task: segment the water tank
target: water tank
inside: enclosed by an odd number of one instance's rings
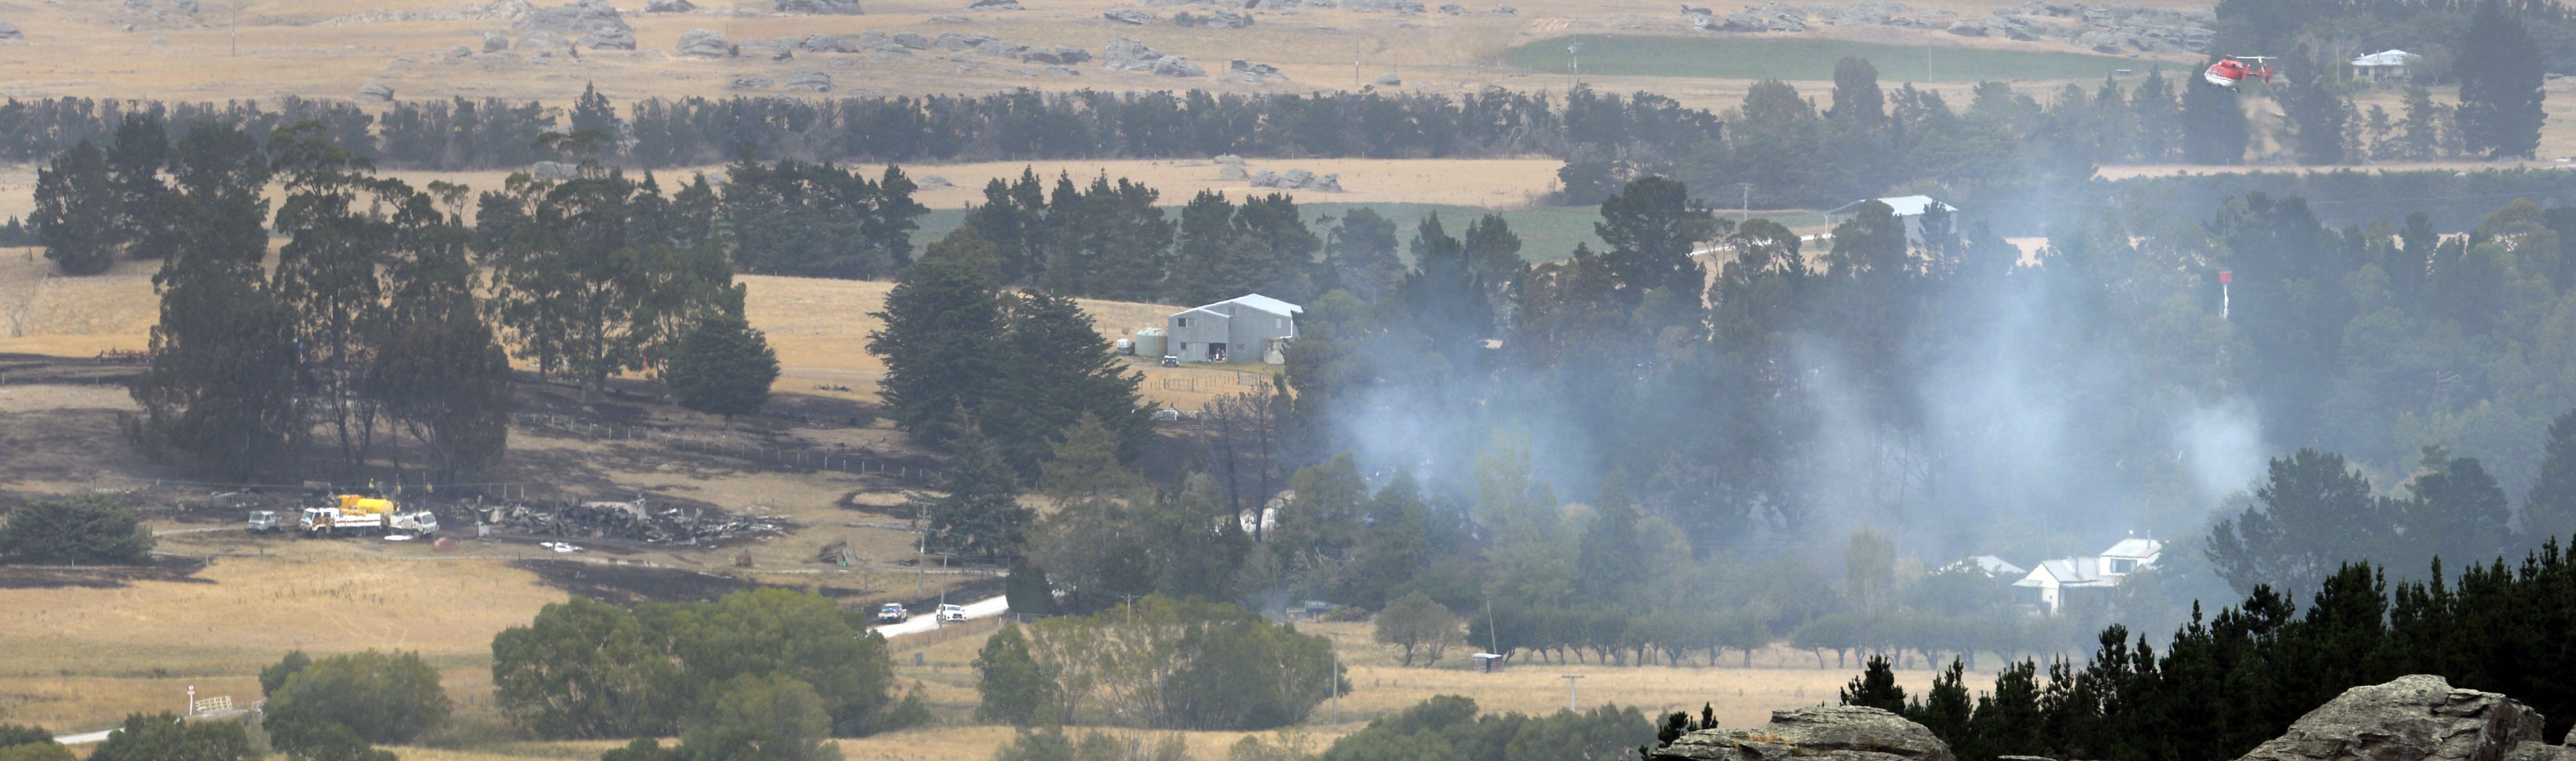
[[[1136,331],[1134,338],[1134,355],[1159,359],[1167,354],[1166,341],[1166,331],[1161,328],[1143,328]]]

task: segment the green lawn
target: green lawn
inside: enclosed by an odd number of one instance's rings
[[[1803,81],[1831,80],[1835,65],[1846,56],[1868,59],[1878,71],[1882,83],[1971,81],[2015,79],[2099,79],[2120,68],[2143,70],[2154,65],[2154,61],[2071,52],[1998,50],[1919,45],[1898,45],[1800,38],[1697,37],[1693,38],[1583,35],[1553,38],[1516,47],[1506,52],[1505,61],[1537,72],[1568,72],[1567,44],[1579,41],[1581,73],[1609,76],[1671,76],[1728,79],[1774,78]]]

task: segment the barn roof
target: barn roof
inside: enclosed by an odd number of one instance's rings
[[[1857,214],[1860,206],[1870,200],[1876,200],[1891,207],[1895,217],[1922,215],[1928,207],[1935,205],[1946,211],[1957,211],[1957,207],[1944,203],[1923,195],[1908,196],[1871,199],[1853,202],[1829,211],[1829,215],[1846,215]]]
[[[1237,304],[1250,307],[1257,310],[1285,317],[1302,313],[1302,307],[1273,298],[1256,294],[1249,294],[1244,296],[1201,306],[1175,314],[1183,314],[1202,311],[1214,313],[1222,311],[1215,308],[1230,304]]]
[[[2418,56],[2402,50],[2392,49],[2385,51],[2361,56],[2351,61],[2351,65],[2361,67],[2400,67],[2409,65],[2410,59]]]

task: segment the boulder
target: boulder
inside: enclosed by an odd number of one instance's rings
[[[796,68],[786,80],[785,88],[792,91],[830,92],[833,85],[833,77],[819,68],[809,66]]]
[[[1256,187],[1273,188],[1277,187],[1278,177],[1277,172],[1265,170],[1251,175],[1248,179],[1251,186]]]
[[[728,88],[738,90],[750,90],[767,89],[773,85],[774,81],[767,77],[748,74],[734,76],[729,83]]]
[[[444,56],[449,60],[469,58],[474,55],[474,51],[465,45],[456,45],[449,50]]]
[[[917,187],[926,189],[955,187],[952,183],[943,176],[935,175],[925,175],[915,180]]]
[[[996,11],[1019,10],[1024,9],[1019,0],[975,0],[965,8],[971,11]]]
[[[966,17],[961,15],[947,14],[932,17],[928,20],[937,23],[962,24],[971,21]]]
[[[1516,14],[1516,7],[1507,5],[1501,5],[1495,7],[1492,12],[1495,15],[1502,15],[1507,16]]]
[[[774,7],[777,12],[784,13],[824,15],[861,15],[863,11],[858,0],[774,0]]]
[[[647,13],[684,13],[694,11],[697,7],[689,0],[648,0],[643,11]]]
[[[1950,34],[1965,36],[1972,36],[1980,37],[1988,35],[1988,30],[1985,25],[1973,22],[1962,21],[1951,24],[1947,30]]]
[[[712,30],[702,29],[694,29],[681,36],[677,46],[677,52],[684,57],[713,58],[730,57],[731,47],[722,35]]]
[[[1447,15],[1463,15],[1467,13],[1467,9],[1463,5],[1453,4],[1442,4],[1436,9],[1441,13]]]
[[[1242,165],[1238,164],[1221,165],[1218,178],[1222,181],[1242,181],[1249,180],[1250,176]]]
[[[1345,192],[1339,182],[1339,174],[1326,174],[1315,177],[1306,183],[1304,189],[1310,191],[1336,193]]]
[[[394,88],[382,81],[370,81],[361,86],[357,92],[357,100],[364,102],[388,103],[394,100],[395,94]]]
[[[580,45],[596,49],[635,50],[639,45],[631,29],[596,29],[580,37]]]
[[[572,45],[571,40],[552,32],[538,31],[522,36],[513,47],[518,50],[534,52],[539,51],[549,53],[569,49]]]
[[[1118,70],[1149,71],[1165,55],[1136,39],[1120,37],[1112,39],[1104,51],[1104,63],[1109,69]]]
[[[976,50],[989,43],[999,43],[1001,39],[989,35],[969,33],[944,33],[928,43],[929,47],[955,51],[967,51]]]
[[[1301,169],[1292,169],[1278,174],[1278,183],[1281,188],[1302,189],[1315,179],[1315,175],[1309,171]]]
[[[1155,19],[1153,15],[1145,12],[1127,8],[1113,8],[1103,12],[1103,18],[1111,22],[1132,25],[1143,25],[1151,23]]]
[[[1212,162],[1219,165],[1227,165],[1239,167],[1245,165],[1245,160],[1242,156],[1234,154],[1224,154],[1213,157]]]
[[[530,175],[537,180],[562,181],[577,179],[581,176],[577,165],[569,162],[537,161],[530,166]]]
[[[497,31],[488,31],[484,34],[482,50],[487,53],[501,52],[509,49],[510,42],[507,36]]]
[[[2501,761],[2524,743],[2541,743],[2544,721],[2538,712],[2501,694],[2453,688],[2439,675],[2411,675],[2383,684],[2352,688],[2294,722],[2284,735],[2261,744],[2238,761]]]
[[[1682,736],[1668,746],[1651,751],[1650,761],[1784,761],[1792,756],[1819,761],[1954,761],[1950,749],[1927,728],[1882,709],[1852,706],[1827,706],[1774,711],[1769,723],[1760,727],[1703,729]]]
[[[1206,71],[1201,67],[1188,61],[1184,57],[1175,55],[1166,55],[1154,63],[1151,72],[1159,76],[1193,78],[1206,76]]]
[[[1284,80],[1288,78],[1275,66],[1268,64],[1236,59],[1229,62],[1228,71],[1229,78],[1248,83],[1260,83],[1275,79]]]
[[[1056,65],[1054,66],[1048,66],[1042,71],[1051,76],[1064,77],[1079,76],[1080,72],[1078,70],[1065,66]]]
[[[1202,21],[1201,26],[1221,28],[1241,28],[1254,25],[1255,21],[1252,16],[1235,10],[1225,9],[1220,9]]]
[[[512,27],[517,30],[551,32],[566,35],[578,35],[601,30],[632,31],[617,9],[604,0],[580,0],[574,3],[558,7],[537,9],[521,17]]]
[[[863,51],[863,47],[847,38],[834,35],[817,33],[809,35],[800,42],[802,49],[814,52],[837,53],[857,53]],[[885,35],[881,32],[876,32],[877,37],[882,41]],[[891,40],[884,40],[883,44],[891,46]]]
[[[1397,87],[1402,85],[1402,80],[1398,75],[1392,72],[1382,73],[1382,74],[1371,82],[1369,86],[1378,87]]]

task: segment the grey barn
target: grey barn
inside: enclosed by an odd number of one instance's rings
[[[1257,294],[1252,294],[1175,313],[1167,318],[1167,353],[1187,362],[1216,362],[1266,359],[1274,351],[1282,351],[1297,335],[1295,316],[1303,311],[1299,306]]]

